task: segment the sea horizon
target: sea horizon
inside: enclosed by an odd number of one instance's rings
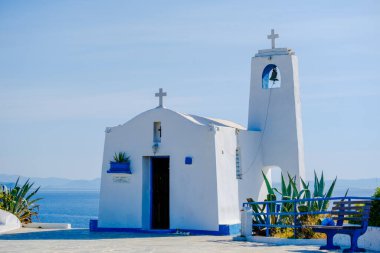
[[[34,218],[33,222],[62,223],[70,223],[73,228],[88,228],[90,219],[97,219],[98,215],[99,197],[99,190],[70,190],[58,189],[56,190],[42,190],[38,193],[38,197],[44,198],[39,202],[40,208],[38,218]],[[348,196],[369,197],[373,195],[375,189],[361,189],[355,188],[350,190]],[[336,189],[333,193],[333,197],[340,197],[345,195],[346,190],[342,189]]]

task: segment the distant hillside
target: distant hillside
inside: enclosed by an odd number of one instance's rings
[[[344,179],[340,179],[338,178],[336,185],[334,189],[334,196],[344,196],[348,188],[348,195],[351,196],[364,196],[369,197],[373,195],[376,188],[380,186],[380,178],[364,179],[350,180]],[[326,188],[330,186],[332,182],[332,180],[327,180],[326,184]]]
[[[52,190],[82,190],[99,191],[100,187],[100,179],[98,178],[91,180],[76,180],[60,178],[47,178],[31,177],[30,180],[35,183],[36,186],[41,186],[41,190],[47,191]],[[0,174],[0,184],[12,185],[16,181],[19,176],[17,175]],[[20,176],[20,181],[22,182],[26,181],[29,177]]]
[[[351,188],[370,189],[375,189],[376,187],[380,187],[380,178],[360,179],[350,180],[344,179],[340,179],[338,178],[336,186],[338,188]],[[327,180],[327,184],[331,184],[332,180]]]

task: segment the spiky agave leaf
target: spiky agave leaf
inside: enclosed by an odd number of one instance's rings
[[[268,194],[275,195],[274,191],[269,181],[263,171],[262,170],[262,174],[264,178],[265,183],[267,188]]]
[[[304,194],[304,199],[308,199],[311,198],[311,193],[309,189],[309,183],[306,184],[304,180],[301,178],[300,178]]]
[[[324,198],[324,185],[325,187],[324,178],[323,172],[322,170],[320,181],[319,179],[318,193],[318,197],[323,198]],[[322,210],[324,201],[322,200],[318,201],[317,202],[317,207],[320,212]]]
[[[277,192],[281,197],[282,199],[283,193],[278,190],[277,188],[273,187],[273,189],[272,187],[273,191]]]
[[[281,185],[282,193],[281,195],[289,196],[289,194],[288,194],[286,185],[283,175],[282,171],[281,173]]]
[[[317,195],[322,196],[323,196],[325,184],[324,179],[324,175],[322,170],[321,176],[319,188],[319,194]]]
[[[303,194],[303,199],[309,199],[311,198],[311,193],[309,187],[309,183],[306,184],[304,180],[301,177],[301,183],[303,187],[303,191],[304,195]],[[309,200],[301,203],[303,204],[308,203],[306,204],[307,206],[309,211],[311,211],[311,203]]]
[[[301,178],[300,178],[302,186],[303,186],[303,189],[309,189],[309,183],[306,184],[304,180]]]
[[[323,198],[324,185],[324,181],[323,172],[322,173],[321,179],[318,178],[318,176],[314,170],[314,187],[313,198]],[[311,202],[312,210],[316,211],[317,210],[321,210],[323,203],[323,201],[322,200],[319,200]]]
[[[273,213],[274,212],[276,211],[276,204],[274,203],[267,203],[266,205],[268,206],[269,212]],[[274,194],[268,194],[266,200],[264,201],[276,201],[276,195]],[[270,219],[270,223],[272,224],[276,224],[277,222],[277,215],[269,215]]]
[[[40,188],[41,187],[37,187],[36,189],[29,194],[26,198],[26,199],[28,202],[30,198],[31,199],[33,196],[37,194]]]
[[[289,187],[290,186],[291,186],[292,194],[292,199],[297,199],[299,194],[298,189],[296,185],[296,177],[294,177],[292,178],[288,172]]]
[[[287,188],[287,192],[290,197],[292,194],[292,188],[290,182],[288,182]]]
[[[348,188],[345,193],[344,198],[347,197],[349,190],[349,188]]]
[[[319,183],[318,177],[315,170],[314,173],[314,188],[313,197],[318,197],[318,195],[319,189],[318,191]]]
[[[328,192],[325,194],[325,198],[331,198],[333,192],[337,179],[337,177],[336,177],[329,188]],[[322,207],[322,211],[326,211],[328,207],[329,201],[330,200],[324,200]],[[346,193],[347,194],[348,190]]]

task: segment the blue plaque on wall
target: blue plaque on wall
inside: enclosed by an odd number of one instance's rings
[[[192,164],[192,157],[185,157],[185,164],[190,165]]]

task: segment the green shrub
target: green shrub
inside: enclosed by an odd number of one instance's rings
[[[376,200],[372,202],[372,205],[370,213],[369,225],[371,226],[375,226],[380,227],[380,200]],[[380,198],[380,187],[377,187],[373,196],[372,197],[376,198]]]
[[[301,239],[322,239],[326,238],[325,234],[321,233],[317,233],[312,230],[313,229],[307,226],[320,224],[321,220],[325,218],[325,215],[304,215],[299,217],[301,224],[305,226],[297,229],[296,234],[296,238]],[[270,231],[273,237],[284,238],[293,239],[294,237],[294,229],[292,228],[274,228]]]

